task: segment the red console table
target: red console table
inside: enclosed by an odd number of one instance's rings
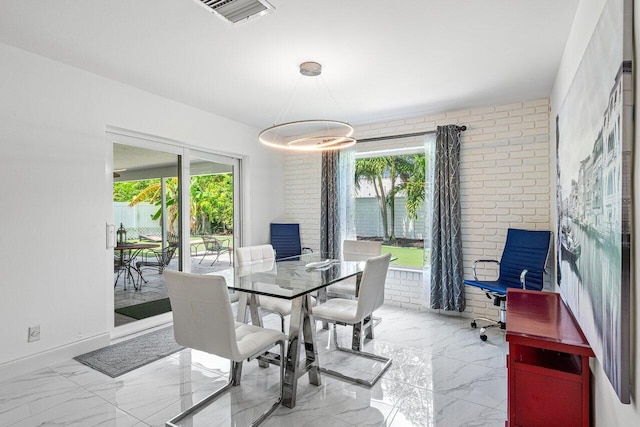
[[[589,358],[595,356],[573,316],[559,295],[555,293],[509,289],[507,294],[508,310],[507,332],[506,339],[509,344],[509,353],[507,357],[508,381],[508,414],[507,427],[552,426],[590,426],[590,381]]]

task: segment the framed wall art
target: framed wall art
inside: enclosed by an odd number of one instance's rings
[[[631,0],[608,0],[597,24],[556,119],[558,227],[557,231],[558,281],[562,296],[580,325],[621,402],[630,403],[630,362],[631,234],[633,118],[632,44]]]

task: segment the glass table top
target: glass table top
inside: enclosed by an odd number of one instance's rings
[[[235,267],[208,274],[223,276],[227,283],[228,289],[276,297],[290,300],[317,290],[339,281],[356,275],[364,270],[365,261],[328,260],[318,253],[310,253],[284,260],[259,262],[240,267]],[[316,263],[325,264],[315,268],[310,267]]]

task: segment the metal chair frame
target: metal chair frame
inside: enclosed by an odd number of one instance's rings
[[[200,265],[207,255],[214,255],[216,256],[214,260],[211,264],[212,265],[216,263],[223,252],[228,252],[230,257],[229,264],[230,266],[232,262],[232,252],[230,246],[228,246],[229,239],[218,239],[217,237],[209,235],[205,236],[201,236],[202,238],[205,249],[204,253],[199,263]]]
[[[150,251],[155,257],[157,261],[137,261],[135,267],[139,275],[140,280],[137,287],[141,286],[141,282],[147,283],[147,280],[143,276],[142,269],[145,268],[157,269],[160,275],[164,270],[164,269],[172,260],[178,247],[177,245],[171,244],[161,249],[151,249]]]
[[[177,423],[186,417],[196,413],[215,400],[221,395],[229,390],[234,386],[240,385],[242,369],[242,362],[238,362],[230,361],[231,367],[229,375],[229,380],[225,385],[187,409],[165,423],[166,427],[178,427]],[[257,419],[251,423],[251,426],[257,426],[267,419],[269,415],[275,411],[280,405],[282,401],[284,392],[284,368],[285,364],[280,361],[280,392],[277,401]],[[285,344],[283,340],[280,340],[275,343],[280,346],[280,354],[285,355]],[[246,359],[250,361],[264,354],[264,349]]]
[[[320,372],[345,380],[366,386],[370,388],[377,382],[392,364],[392,359],[382,356],[360,350],[364,336],[362,332],[366,333],[368,338],[373,338],[373,328],[375,320],[370,315],[363,322],[359,322],[353,325],[352,349],[342,347],[338,344],[337,325],[350,326],[349,324],[331,321],[333,325],[332,332],[334,346],[336,350],[384,363],[383,367],[379,371],[371,380],[349,376],[337,371],[320,366]]]

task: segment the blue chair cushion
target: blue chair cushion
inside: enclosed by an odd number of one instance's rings
[[[506,295],[507,288],[508,287],[498,281],[483,281],[467,280],[462,281],[465,285],[477,287],[485,291],[486,291],[502,295]],[[517,287],[521,288],[520,286]]]

